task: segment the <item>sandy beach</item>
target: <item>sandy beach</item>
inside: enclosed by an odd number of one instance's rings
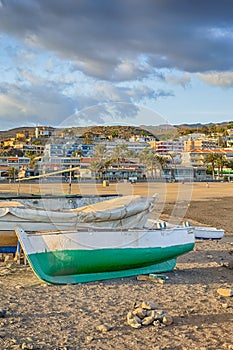
[[[233,198],[233,183],[218,183],[172,184],[129,184],[121,183],[108,186],[84,184],[72,184],[71,192],[77,194],[97,194],[104,193],[137,194],[150,195],[158,192],[160,196],[155,209],[155,216],[165,220],[188,220],[192,223],[217,227],[225,230],[225,237],[219,241],[197,241],[193,251],[178,258],[177,265],[173,272],[166,273],[167,279],[164,284],[148,281],[138,281],[135,277],[82,284],[60,286],[47,284],[39,280],[28,265],[16,265],[12,258],[0,263],[0,349],[72,349],[93,349],[181,350],[189,349],[216,350],[233,349],[233,297],[219,295],[217,290],[222,287],[233,290],[233,222],[232,218]],[[154,301],[173,318],[173,323],[167,326],[151,325],[136,329],[129,326],[126,320],[127,313],[133,309],[135,304],[144,301]],[[69,189],[67,184],[58,186],[29,184],[25,185],[21,184],[19,193],[68,193]],[[0,184],[0,196],[17,193],[18,189],[17,184]],[[106,324],[104,331],[97,327]]]

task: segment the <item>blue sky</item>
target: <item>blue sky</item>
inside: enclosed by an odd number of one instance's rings
[[[162,121],[174,125],[184,123],[215,123],[233,120],[233,100],[232,96],[233,76],[233,0],[207,0],[203,1],[173,0],[121,0],[115,1],[101,0],[0,0],[0,130],[21,126],[49,125],[54,126],[66,125],[123,124],[140,124],[153,125]]]

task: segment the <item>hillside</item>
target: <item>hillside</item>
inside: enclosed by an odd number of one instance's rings
[[[77,136],[82,136],[86,137],[88,135],[108,137],[117,138],[117,137],[122,138],[129,139],[132,135],[153,136],[159,139],[165,139],[174,138],[181,134],[197,132],[217,131],[222,129],[233,128],[233,121],[230,122],[213,123],[205,124],[199,123],[174,125],[174,126],[167,124],[155,126],[151,125],[141,125],[137,127],[133,126],[103,126],[81,127],[63,128],[65,129],[49,127],[49,128],[55,130],[57,135],[61,133],[68,135]],[[15,137],[19,133],[23,133],[27,132],[31,138],[35,135],[35,127],[27,127],[23,126],[4,131],[0,131],[0,141]],[[43,126],[38,127],[43,128]]]

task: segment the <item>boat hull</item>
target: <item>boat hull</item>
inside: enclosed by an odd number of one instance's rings
[[[14,231],[1,231],[0,229],[0,253],[14,253],[16,252],[17,242],[18,241],[16,235]]]
[[[48,234],[26,234],[21,228],[16,228],[16,233],[31,266],[38,277],[46,282],[58,284],[72,284],[114,278],[132,276],[137,274],[150,273],[157,273],[171,271],[175,266],[177,257],[192,250],[194,246],[194,237],[193,233],[189,233],[190,229],[186,229],[182,228],[174,230],[142,230],[120,231],[72,232],[68,232]]]
[[[206,227],[196,227],[195,225],[195,238],[198,239],[205,239],[210,240],[208,239],[215,240],[220,240],[224,235],[224,231],[223,229],[219,229]]]

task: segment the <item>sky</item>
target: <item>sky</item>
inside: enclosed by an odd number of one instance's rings
[[[0,131],[20,126],[35,126],[39,125],[60,126],[75,126],[119,124],[124,125],[155,125],[162,122],[174,125],[185,123],[216,123],[233,121],[233,0],[227,0],[110,0],[0,0]]]

